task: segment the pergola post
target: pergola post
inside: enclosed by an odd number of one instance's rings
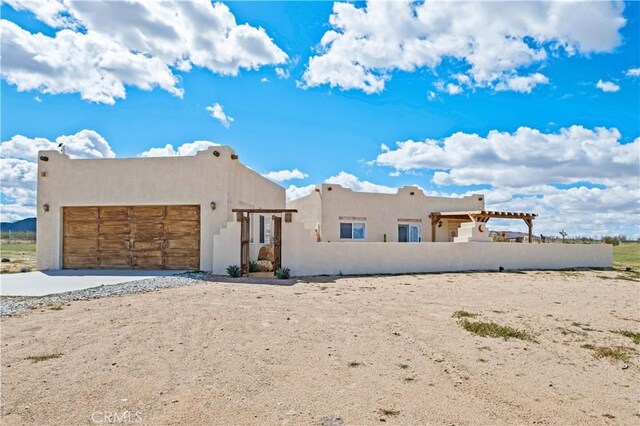
[[[432,242],[435,242],[436,240],[436,226],[440,219],[440,217],[436,215],[432,215],[431,218],[432,238]]]
[[[526,218],[522,220],[524,220],[528,227],[528,239],[529,243],[532,243],[532,235],[533,220],[530,218]]]

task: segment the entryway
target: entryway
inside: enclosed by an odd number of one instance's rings
[[[295,209],[266,209],[250,208],[244,209],[238,208],[231,211],[237,214],[237,221],[240,222],[240,266],[242,275],[248,275],[251,271],[251,252],[252,236],[251,215],[254,214],[264,215],[271,214],[271,231],[270,236],[272,240],[273,253],[272,270],[271,275],[275,275],[275,272],[282,267],[282,228],[283,216],[285,222],[292,222],[292,214],[298,211]],[[261,232],[264,225],[261,220]],[[264,241],[259,242],[264,244]]]

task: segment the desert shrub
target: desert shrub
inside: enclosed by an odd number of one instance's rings
[[[12,261],[8,258],[2,258],[1,261],[3,263],[9,263]]]
[[[226,272],[228,276],[233,277],[240,277],[241,275],[241,270],[240,266],[236,265],[231,265],[226,268]]]
[[[21,274],[22,273],[31,272],[31,268],[29,267],[24,267],[20,269]]]
[[[258,272],[258,263],[255,261],[251,261],[249,267],[249,271],[252,272]]]
[[[620,243],[620,239],[619,237],[611,236],[604,236],[603,238],[603,242],[606,244],[611,244],[614,246],[618,246]]]
[[[290,268],[284,267],[280,267],[282,268],[278,268],[275,272],[275,276],[279,279],[288,279],[290,276]]]

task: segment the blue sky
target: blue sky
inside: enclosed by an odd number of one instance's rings
[[[256,70],[239,67],[233,76],[193,63],[188,72],[165,59],[183,94],[181,98],[158,86],[146,91],[125,82],[125,98],[116,98],[113,104],[83,98],[77,89],[45,89],[58,81],[26,89],[32,68],[6,53],[14,47],[2,41],[3,69],[10,60],[12,69],[2,73],[1,122],[4,164],[17,144],[5,145],[18,135],[24,136],[20,143],[34,143],[35,138],[55,139],[87,129],[100,134],[118,158],[136,156],[152,148],[204,140],[233,146],[244,163],[261,173],[298,169],[308,177],[280,182],[294,195],[329,178],[358,190],[386,191],[405,185],[419,185],[429,194],[463,194],[471,191],[487,193],[488,208],[539,209],[542,231],[556,233],[563,226],[572,234],[599,235],[606,232],[638,235],[638,151],[640,132],[640,78],[631,70],[640,68],[640,3],[618,5],[605,2],[579,3],[571,14],[589,13],[601,16],[592,29],[550,24],[547,35],[520,33],[523,43],[545,57],[523,59],[518,45],[511,56],[493,58],[491,39],[471,52],[439,53],[437,66],[429,62],[434,53],[400,53],[410,59],[401,59],[391,51],[405,47],[409,39],[383,47],[384,56],[374,60],[360,57],[367,50],[362,37],[346,40],[356,24],[347,10],[336,10],[333,2],[225,2],[237,23],[263,29],[274,46],[286,55],[286,60],[264,60]],[[452,137],[450,151],[433,152],[426,140],[432,140],[441,147],[457,132],[481,137],[474,146],[480,147],[491,130],[514,136],[523,126],[549,136],[552,149],[540,144],[540,150],[560,149],[562,153],[584,150],[556,162],[553,156],[548,165],[556,169],[545,182],[544,158],[533,159],[534,168],[516,154],[523,151],[514,143],[509,155],[498,153],[500,143],[486,142],[484,170],[527,169],[533,180],[513,186],[509,177],[489,176],[476,165],[450,159],[464,143]],[[8,165],[3,165],[3,220],[28,216],[33,198],[20,190],[29,191],[27,176],[13,178]],[[31,33],[54,37],[63,27],[14,0],[1,6],[2,18]],[[358,65],[384,86],[372,92],[349,76],[357,75],[357,68],[331,74],[331,67]],[[82,25],[71,30],[81,35],[96,31],[86,17],[71,7],[58,16],[75,16]],[[537,76],[543,81],[528,88],[504,89],[512,78]],[[507,4],[492,2],[477,7],[501,7],[505,12],[499,28],[517,28]],[[232,120],[227,127],[205,108],[217,103]],[[447,156],[448,161],[411,161],[401,156]],[[323,36],[332,30],[344,38],[321,47]],[[574,125],[583,129],[558,142],[553,138]],[[498,69],[476,58],[483,55],[494,64],[500,60],[515,63]],[[416,39],[435,38],[434,29],[422,34],[417,21]],[[584,142],[592,138],[600,151],[592,157]],[[327,66],[312,68],[311,57],[326,59]],[[402,149],[395,143],[415,140],[414,150]],[[617,130],[620,136],[597,134],[600,127]],[[332,24],[331,15],[344,21],[344,28]],[[354,7],[361,12],[372,6],[357,2]],[[586,224],[593,207],[600,216]],[[124,37],[116,41],[135,52]],[[378,29],[372,19],[370,40]],[[607,6],[609,15],[592,9]],[[573,45],[574,52],[553,44]],[[416,17],[423,4],[412,5]],[[37,70],[35,81],[48,71]],[[397,36],[379,33],[379,39]],[[596,43],[616,37],[604,46]],[[162,55],[150,49],[146,56]],[[601,32],[596,41],[588,34]],[[463,22],[463,12],[454,18]],[[616,26],[614,19],[627,20]],[[453,27],[445,35],[457,34]],[[627,159],[618,160],[622,151]]]

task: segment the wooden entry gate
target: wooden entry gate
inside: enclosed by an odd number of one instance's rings
[[[251,253],[250,247],[251,241],[250,213],[262,214],[269,213],[273,214],[272,218],[274,247],[274,276],[276,270],[282,267],[282,218],[280,215],[284,214],[284,222],[292,222],[292,213],[296,213],[297,209],[242,209],[238,208],[231,211],[237,215],[237,221],[240,222],[240,267],[242,275],[248,275],[250,271]]]
[[[274,215],[272,218],[273,227],[274,249],[274,261],[273,265],[274,273],[282,267],[281,256],[282,232],[282,218]]]

